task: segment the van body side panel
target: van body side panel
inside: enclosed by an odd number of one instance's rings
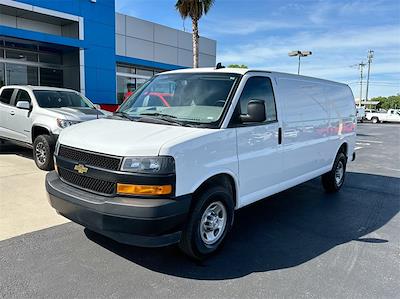
[[[176,179],[176,196],[188,194],[195,192],[202,183],[213,176],[219,174],[229,174],[234,180],[237,191],[239,192],[238,175],[238,164],[237,155],[236,134],[235,129],[230,128],[228,129],[199,129],[191,134],[183,136],[166,143],[161,147],[159,155],[169,155],[175,157]]]
[[[292,78],[278,77],[278,86],[279,98],[283,103],[283,143],[285,180],[292,180],[307,173],[314,172],[327,166],[330,162],[331,156],[326,154],[327,142],[330,139],[327,133],[329,130],[329,106],[324,94],[324,85],[302,78]]]
[[[347,151],[346,155],[351,159],[354,150],[356,138],[356,111],[354,98],[350,88],[344,85],[325,85],[325,91],[326,97],[330,106],[330,123],[329,132],[330,140],[328,149],[327,149],[331,156],[330,165],[332,168],[335,156],[339,148],[343,143],[347,143]]]
[[[354,100],[347,86],[326,81],[301,77],[297,79],[292,77],[277,77],[279,98],[283,103],[284,108],[283,131],[284,169],[286,175],[285,179],[289,182],[298,182],[300,177],[311,179],[307,174],[311,174],[315,177],[330,170],[339,147],[346,141],[349,145],[349,154],[350,158],[354,144],[355,128],[354,119],[355,113]]]

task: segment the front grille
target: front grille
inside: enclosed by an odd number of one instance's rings
[[[110,170],[119,170],[120,163],[122,158],[109,156],[104,155],[96,153],[88,152],[72,148],[61,145],[59,149],[58,156],[81,163],[85,165],[88,165]]]
[[[89,177],[84,176],[59,167],[58,171],[61,178],[67,182],[79,187],[99,193],[105,194],[107,195],[111,195],[115,193],[115,183]]]

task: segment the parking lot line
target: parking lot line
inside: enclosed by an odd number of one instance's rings
[[[372,143],[381,144],[384,142],[380,141],[368,140],[363,140],[359,139],[358,142],[363,142]]]

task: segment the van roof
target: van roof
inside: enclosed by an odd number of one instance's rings
[[[347,86],[347,84],[329,80],[313,77],[294,74],[279,72],[264,70],[256,69],[234,68],[221,68],[217,69],[212,67],[205,68],[187,68],[168,71],[160,73],[161,74],[189,73],[208,73],[212,72],[217,73],[230,73],[244,75],[247,73],[252,73],[256,72],[267,73],[277,75],[282,77],[293,78],[293,79],[300,78],[310,80],[322,81],[327,83],[345,85]]]

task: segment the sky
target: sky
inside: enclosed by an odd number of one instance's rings
[[[322,1],[312,0],[293,1],[289,0],[215,0],[215,4],[206,16],[201,19],[199,25],[200,35],[217,40],[217,61],[224,65],[235,64],[244,64],[251,68],[262,69],[292,73],[297,73],[297,58],[288,56],[288,52],[294,50],[312,50],[312,56],[302,58],[300,74],[347,83],[352,88],[355,97],[359,97],[359,84],[360,72],[357,66],[361,61],[367,62],[368,49],[374,50],[374,56],[371,66],[369,97],[394,95],[400,92],[400,0],[326,0]],[[191,19],[183,21],[175,9],[176,0],[116,0],[116,11],[179,29],[191,32]],[[363,73],[367,73],[366,66]],[[365,98],[365,84],[363,94]]]

